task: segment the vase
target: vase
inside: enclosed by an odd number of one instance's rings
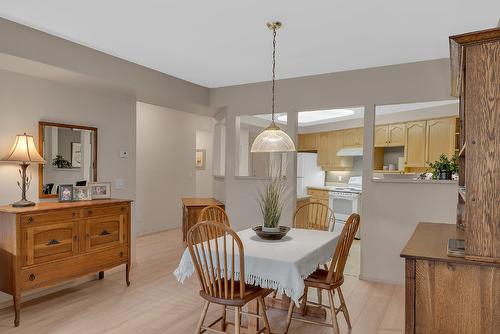
[[[443,172],[439,172],[438,177],[439,180],[451,180],[452,178],[452,173],[448,171],[441,171]]]

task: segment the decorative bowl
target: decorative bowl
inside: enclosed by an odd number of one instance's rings
[[[262,225],[259,225],[252,228],[259,238],[266,240],[281,240],[290,231],[290,227],[286,226],[279,226],[279,230],[275,231],[263,231]]]

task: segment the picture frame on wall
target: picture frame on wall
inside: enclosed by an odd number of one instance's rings
[[[92,183],[88,186],[92,189],[91,190],[92,199],[110,199],[111,197],[111,182],[101,182],[99,183]]]
[[[85,201],[92,200],[92,196],[91,187],[87,186],[76,186],[74,187],[73,188],[73,200],[76,201]]]
[[[77,142],[72,142],[71,145],[71,160],[72,168],[81,168],[82,160],[81,143]]]
[[[197,149],[196,152],[196,160],[195,158],[196,164],[196,169],[199,170],[205,170],[206,154],[206,149]]]
[[[73,201],[73,185],[71,184],[68,184],[64,185],[59,185],[59,201],[62,202],[69,202]]]

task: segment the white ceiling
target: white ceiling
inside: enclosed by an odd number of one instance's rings
[[[66,0],[1,0],[0,5],[0,16],[198,84],[209,87],[216,87],[270,80],[271,33],[265,26],[266,21],[279,18],[285,25],[278,33],[277,78],[285,78],[448,57],[448,35],[493,27],[497,24],[500,13],[500,0],[425,0],[417,1],[383,0],[350,1],[330,0],[313,1],[293,0],[254,1],[230,0],[105,0],[70,1]]]

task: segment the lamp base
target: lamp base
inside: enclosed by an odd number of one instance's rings
[[[36,203],[26,200],[21,200],[11,204],[12,207],[26,207],[35,206],[36,204]]]

